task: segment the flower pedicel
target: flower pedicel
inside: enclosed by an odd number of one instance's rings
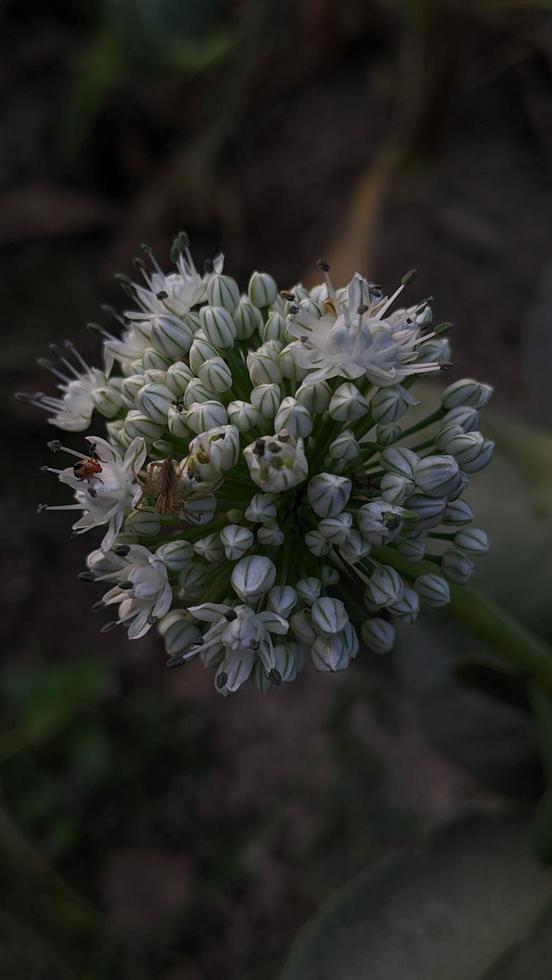
[[[177,236],[171,253],[177,269],[166,276],[146,247],[151,268],[136,260],[144,284],[119,276],[134,308],[122,315],[109,308],[119,328],[116,334],[97,326],[103,338],[103,369],[89,367],[70,342],[51,348],[55,360],[40,361],[57,377],[59,396],[21,395],[17,397],[47,411],[52,425],[73,432],[87,430],[95,412],[106,419],[107,438],[88,436],[84,453],[64,448],[57,439],[48,444],[53,453],[69,455],[67,468],[44,467],[72,489],[75,502],[60,508],[80,511],[74,533],[103,528],[101,546],[88,556],[84,580],[108,583],[109,589],[95,608],[117,610],[102,632],[124,624],[131,639],[142,637],[155,624],[164,638],[170,667],[198,658],[215,670],[216,689],[226,696],[251,678],[262,692],[294,679],[309,655],[318,670],[342,670],[359,651],[359,636],[374,652],[385,653],[394,645],[394,621],[414,622],[422,606],[441,607],[449,601],[449,581],[464,584],[474,572],[474,559],[489,550],[486,532],[472,526],[473,513],[462,497],[472,475],[489,463],[494,446],[478,432],[480,410],[490,398],[492,387],[469,379],[455,382],[443,392],[440,409],[411,427],[403,423],[416,399],[411,388],[419,375],[433,374],[449,367],[448,323],[433,328],[430,301],[400,308],[396,303],[413,276],[409,273],[390,297],[357,273],[346,288],[334,289],[326,262],[318,263],[325,281],[309,291],[300,285],[280,292],[270,274],[254,271],[246,296],[224,271],[222,255],[197,272],[184,234]]]

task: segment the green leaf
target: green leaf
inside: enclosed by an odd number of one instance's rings
[[[479,822],[472,820],[448,829],[438,837],[426,852],[385,860],[354,879],[326,902],[296,937],[281,980],[489,980],[499,963],[527,939],[552,898],[552,876],[536,863],[530,851],[529,835],[525,821]],[[548,932],[547,952],[530,972],[517,974],[515,979],[548,980],[552,940]]]

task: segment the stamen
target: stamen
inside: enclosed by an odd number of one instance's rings
[[[39,357],[41,358],[37,358],[37,364],[48,371],[59,379],[65,384],[69,383],[70,379],[55,367],[53,363],[47,358]]]
[[[337,316],[341,309],[341,306],[338,300],[335,289],[329,275],[330,267],[328,263],[323,259],[319,259],[317,263],[319,269],[323,272],[329,295],[333,303]],[[346,321],[347,325],[350,325],[347,315],[346,316]]]
[[[73,356],[77,362],[87,373],[90,373],[90,367],[84,359],[72,341],[67,338],[64,342],[64,346]]]
[[[100,628],[100,633],[105,634],[111,631],[121,624],[120,620],[112,621],[105,624]]]
[[[86,328],[90,331],[98,333],[102,336],[111,341],[116,341],[119,339],[113,335],[102,326],[94,322],[87,322]],[[126,326],[123,319],[122,323]]]

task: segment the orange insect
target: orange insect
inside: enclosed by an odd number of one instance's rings
[[[87,480],[95,477],[102,472],[102,467],[93,443],[90,450],[90,457],[79,460],[73,467],[73,473],[78,480]]]

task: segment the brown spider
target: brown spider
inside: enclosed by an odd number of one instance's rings
[[[177,471],[174,463],[171,457],[163,460],[155,460],[149,463],[146,469],[147,474],[141,499],[138,504],[136,509],[140,509],[140,505],[146,495],[155,497],[154,509],[158,514],[165,515],[180,516],[189,500],[203,497],[212,492],[212,487],[200,487],[193,489],[185,486]],[[194,523],[199,522],[199,516],[188,514],[187,520]]]

